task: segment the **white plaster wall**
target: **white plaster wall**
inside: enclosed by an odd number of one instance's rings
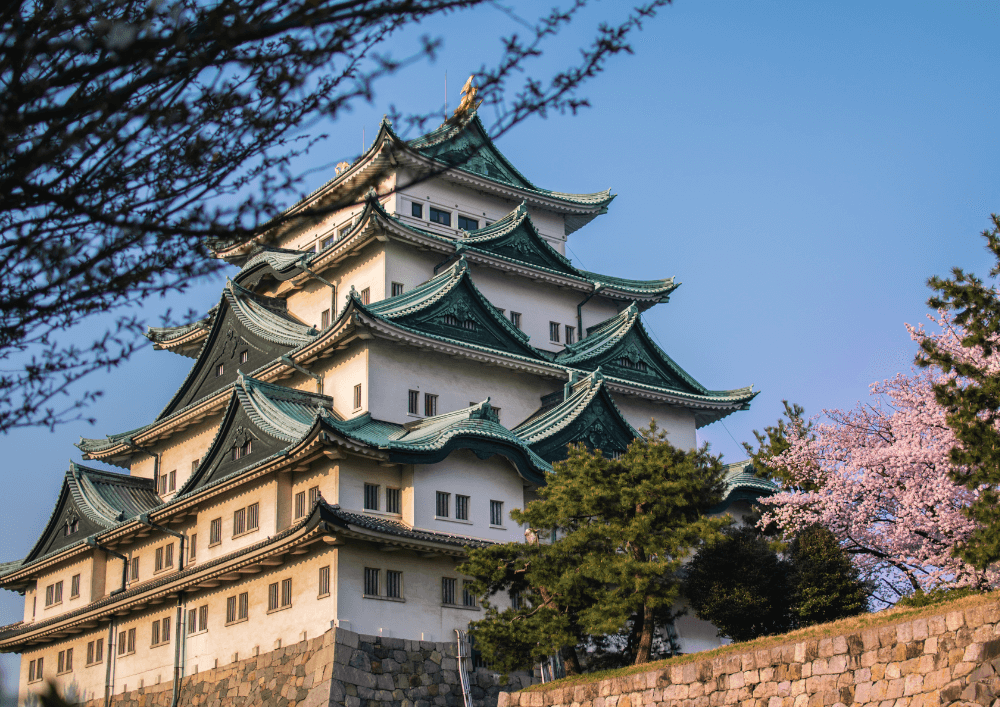
[[[174,492],[169,492],[162,498],[166,501],[172,499],[192,474],[192,462],[202,459],[216,435],[222,420],[222,415],[213,415],[200,423],[168,438],[161,443],[149,448],[161,453],[160,474],[168,474],[172,471],[176,471],[176,484]]]
[[[393,515],[382,513],[373,513],[364,510],[364,487],[366,483],[379,485],[380,502],[379,506],[380,512],[385,510],[385,487],[404,488],[400,465],[383,466],[374,461],[352,457],[341,462],[339,470],[339,503],[346,510],[374,516],[383,516],[400,520],[402,515]]]
[[[484,461],[468,450],[457,450],[436,465],[415,465],[413,471],[413,485],[414,527],[452,534],[486,539],[498,542],[524,541],[523,529],[509,517],[510,510],[523,506],[525,481],[518,475],[513,464],[504,457],[496,455]],[[450,492],[450,520],[437,519],[436,515],[436,491]],[[456,494],[470,496],[469,522],[454,520]],[[500,528],[490,527],[490,500],[502,501],[504,505],[504,526]]]
[[[441,605],[441,579],[445,577],[456,578],[456,601],[461,602],[463,576],[455,571],[458,560],[444,556],[422,558],[408,551],[381,552],[374,545],[353,543],[340,549],[340,570],[338,574],[338,620],[343,627],[359,633],[431,641],[451,641],[455,639],[454,629],[466,629],[469,622],[483,618],[481,607],[470,608]],[[383,570],[381,581],[385,581],[385,570],[403,571],[402,601],[363,597],[365,567]],[[503,597],[495,597],[490,601],[505,607]]]
[[[667,431],[669,443],[680,449],[695,449],[697,445],[695,420],[693,411],[683,409],[628,395],[614,394],[613,399],[628,422],[638,430],[648,427],[651,419],[655,419],[658,427]]]
[[[327,285],[310,277],[301,288],[291,291],[287,296],[286,300],[290,314],[301,322],[321,331],[322,315],[323,310],[330,310],[330,322],[332,323],[343,306],[341,294],[346,295],[349,289],[342,292],[338,289],[337,294]]]
[[[385,297],[389,297],[391,293],[391,282],[397,282],[404,285],[404,291],[408,292],[418,285],[423,283],[435,276],[434,267],[441,263],[444,258],[443,254],[426,251],[421,251],[396,241],[390,241],[385,244],[386,254],[386,273],[385,278],[386,286]]]
[[[540,396],[561,388],[563,382],[460,359],[454,359],[415,348],[394,345],[374,339],[370,344],[370,389],[369,404],[373,417],[402,424],[420,418],[407,413],[408,390],[416,390],[420,393],[419,412],[423,412],[423,394],[438,394],[438,414],[445,413],[468,407],[470,402],[478,403],[489,397],[494,406],[501,408],[501,424],[510,429],[541,407]]]
[[[258,542],[277,532],[277,479],[274,475],[212,498],[199,507],[195,524],[173,528],[186,534],[197,533],[196,563],[202,563]],[[234,538],[233,533],[234,510],[248,506],[259,502],[259,516],[258,529]],[[221,543],[209,548],[211,520],[221,517]],[[151,551],[146,551],[151,557],[140,562],[140,573],[143,574],[143,565],[147,565],[146,571],[152,571],[153,565]]]
[[[333,407],[345,419],[353,418],[369,410],[370,388],[373,382],[368,372],[375,370],[381,376],[385,373],[374,367],[369,368],[370,342],[354,341],[343,351],[310,365],[310,370],[324,376],[323,390],[325,394],[333,398]],[[354,408],[354,386],[361,383],[361,408]]]
[[[62,562],[49,569],[38,577],[34,592],[25,593],[24,621],[43,621],[79,608],[86,605],[92,601],[92,586],[93,560],[91,555],[84,555],[67,562]],[[49,607],[45,606],[46,587],[63,581],[62,601]],[[73,575],[81,575],[80,582],[80,594],[76,597],[71,597],[71,582]],[[120,585],[120,561],[116,564],[119,574],[113,576],[114,589]],[[34,600],[37,596],[37,608],[34,608]]]

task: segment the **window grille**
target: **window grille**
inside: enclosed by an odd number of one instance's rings
[[[517,329],[521,329],[521,313],[512,311],[510,313],[510,320],[513,326],[517,328]]]
[[[235,537],[245,532],[246,530],[246,508],[236,509],[234,513],[233,526],[233,536]]]
[[[321,311],[321,328],[326,329],[330,324],[330,315],[331,313],[329,309]]]
[[[247,507],[247,530],[251,531],[259,529],[259,503],[254,503]]]
[[[220,377],[224,375],[224,364],[219,363],[216,368],[215,373],[216,377]]]
[[[409,390],[408,393],[408,413],[414,415],[418,414],[419,396],[419,391]]]
[[[330,594],[330,566],[319,567],[318,596],[325,596]]]
[[[226,623],[229,624],[248,619],[248,592],[244,592],[227,598],[227,606]]]
[[[291,606],[292,600],[292,578],[288,578],[281,581],[281,606],[286,607]]]
[[[248,352],[249,351],[245,350],[241,352],[240,353],[239,358],[239,362],[242,364],[247,363],[248,359]]]
[[[158,645],[160,642],[160,624],[159,620],[155,620],[157,621],[153,621],[151,631],[151,645],[154,646]]]
[[[450,227],[451,225],[451,213],[434,207],[430,207],[429,212],[429,221]]]
[[[189,539],[189,553],[188,562],[193,564],[196,560],[196,556],[197,540],[198,536],[197,533],[192,533]]]
[[[173,551],[174,545],[172,543],[165,546],[165,558],[164,562],[165,568],[173,568]]]
[[[455,604],[455,598],[456,580],[453,578],[444,577],[442,580],[442,603],[451,605]]]
[[[571,345],[575,343],[576,335],[576,328],[570,325],[565,325],[564,329],[565,331],[565,345]]]
[[[72,576],[71,581],[71,589],[70,598],[76,598],[80,596],[81,575],[77,574]]]
[[[386,488],[385,493],[385,509],[387,513],[400,514],[401,512],[401,490],[397,488]]]
[[[386,597],[393,598],[402,598],[402,572],[398,571],[388,570],[386,573]]]
[[[364,305],[370,304],[370,288],[364,288],[360,294],[361,303]]]
[[[366,510],[379,511],[379,487],[380,486],[366,483],[364,486],[364,509]]]
[[[43,676],[43,658],[38,658],[38,659],[30,661],[29,666],[29,674],[28,681],[33,682],[42,680]]]
[[[57,674],[60,674],[72,671],[73,655],[73,648],[69,648],[58,653],[57,662]]]
[[[139,577],[139,557],[134,557],[129,561],[130,579],[132,581],[138,581]]]
[[[438,413],[438,395],[434,394],[426,393],[424,397],[424,416],[429,417],[436,416]]]
[[[463,580],[463,605],[467,607],[477,607],[477,601],[475,596],[472,592],[471,589],[473,582],[469,580]]]
[[[221,543],[221,518],[215,518],[210,523],[210,546],[212,546]]]
[[[315,505],[319,498],[320,494],[319,487],[315,486],[308,489],[308,499],[309,507],[311,508]]]
[[[268,598],[268,611],[272,611],[278,609],[279,593],[279,583],[272,583],[269,585]]]
[[[395,297],[404,294],[404,287],[403,283],[393,282],[391,284],[391,296]]]
[[[560,343],[560,331],[561,327],[560,323],[554,322],[550,322],[550,341],[556,343]]]
[[[478,229],[479,225],[478,220],[459,215],[458,218],[458,228],[469,231]]]
[[[300,518],[305,515],[306,497],[304,491],[296,493],[295,498],[295,517]]]
[[[645,361],[640,360],[634,361],[627,357],[624,356],[619,358],[617,362],[621,367],[641,372],[647,372],[648,367]]]
[[[161,638],[163,643],[169,643],[171,639],[171,621],[170,617],[166,617],[161,620],[162,629],[161,632]]]
[[[238,618],[241,620],[248,618],[248,592],[239,593],[238,602]]]
[[[198,622],[198,627],[200,631],[204,631],[208,629],[207,625],[208,605],[206,604],[199,607]]]
[[[504,523],[503,508],[503,501],[491,500],[490,503],[490,524],[494,526],[502,526]]]
[[[354,409],[356,410],[362,407],[361,383],[354,386]]]
[[[449,517],[450,493],[442,492],[438,491],[436,494],[436,516],[441,517]]]
[[[176,470],[172,470],[168,476],[168,492],[172,492],[176,490]]]
[[[380,570],[375,568],[364,568],[364,594],[368,596],[379,596],[379,586]]]
[[[100,638],[95,641],[91,641],[87,643],[86,663],[88,666],[103,662],[103,651],[104,639]]]
[[[470,497],[463,495],[456,495],[455,500],[455,518],[461,520],[469,520],[469,505]]]

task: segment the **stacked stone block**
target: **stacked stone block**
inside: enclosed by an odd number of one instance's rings
[[[318,637],[184,677],[178,704],[184,707],[221,707],[258,705],[266,707],[465,707],[459,677],[456,645],[357,634],[338,627]],[[495,707],[501,691],[526,687],[534,681],[529,673],[513,673],[506,683],[499,683],[497,674],[483,668],[469,672],[471,707]],[[170,682],[114,695],[111,704],[115,707],[170,707],[173,687]],[[86,702],[87,707],[103,707],[105,701],[101,698]]]
[[[865,705],[872,707],[938,707],[962,702],[987,706],[1000,703],[1000,606],[994,601],[846,634],[778,644],[771,647],[726,653],[712,658],[666,666],[636,674],[553,689],[500,694],[499,707],[716,707],[734,705],[741,707],[811,707]]]

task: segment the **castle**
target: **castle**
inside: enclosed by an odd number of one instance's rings
[[[525,540],[508,512],[525,505],[574,441],[615,456],[654,418],[676,447],[695,447],[696,429],[747,407],[755,394],[748,388],[714,392],[692,378],[653,341],[639,316],[678,287],[673,279],[637,281],[581,270],[564,255],[567,237],[609,209],[612,193],[568,194],[535,187],[498,151],[472,108],[416,140],[402,140],[384,120],[369,150],[288,213],[249,242],[215,244],[216,255],[239,267],[205,318],[180,327],[149,329],[155,348],[193,359],[190,371],[157,419],[138,429],[78,443],[84,459],[120,468],[118,473],[72,463],[46,528],[26,558],[0,564],[0,587],[24,595],[24,620],[0,629],[0,651],[21,653],[20,694],[22,700],[51,681],[82,699],[102,698],[181,677],[339,629],[376,636],[446,642],[481,614],[480,602],[455,570],[470,545]],[[733,469],[729,502],[744,502],[768,490],[750,475]],[[719,644],[712,631],[697,633],[694,621],[677,627],[685,651]]]

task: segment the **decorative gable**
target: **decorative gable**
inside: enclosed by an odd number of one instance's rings
[[[91,534],[104,530],[107,526],[96,522],[81,510],[68,485],[69,481],[65,481],[49,524],[31,552],[24,560],[28,562],[77,543]]]
[[[549,245],[534,226],[528,214],[526,204],[522,203],[517,209],[495,223],[480,229],[468,232],[468,237],[456,244],[458,250],[472,250],[495,255],[554,271],[573,277],[585,279],[569,260]]]
[[[477,115],[460,128],[442,127],[445,134],[441,135],[436,131],[413,143],[413,147],[423,154],[460,169],[521,188],[536,189],[533,185],[518,172],[496,147],[488,136]]]

